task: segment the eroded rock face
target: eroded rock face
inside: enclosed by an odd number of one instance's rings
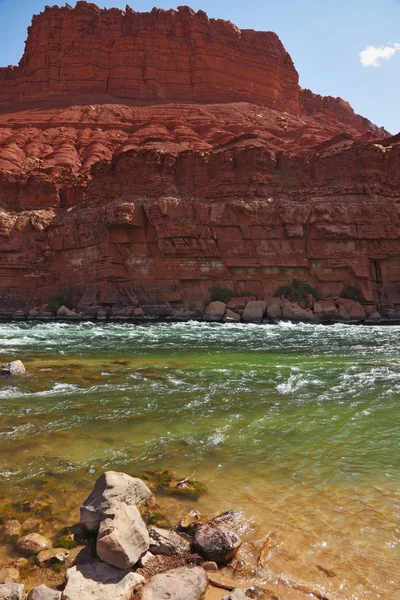
[[[0,317],[53,319],[55,315],[44,308],[51,296],[73,281],[72,305],[85,316],[99,319],[168,316],[178,306],[184,319],[196,314],[188,305],[209,304],[211,286],[229,287],[235,296],[252,294],[257,301],[295,278],[317,287],[320,298],[336,298],[349,286],[357,288],[362,302],[384,306],[388,315],[400,314],[400,137],[389,135],[358,115],[340,98],[322,97],[299,88],[293,63],[274,33],[245,31],[184,7],[176,11],[156,10],[142,15],[131,10],[101,10],[91,3],[78,2],[76,7],[49,7],[32,22],[24,56],[18,67],[0,69],[0,275]],[[341,317],[356,321],[362,317],[343,305]],[[279,311],[271,308],[269,318],[280,319]],[[241,314],[246,308],[227,307]]]
[[[183,567],[169,571],[165,573],[154,576],[142,591],[142,600],[203,600],[208,586],[208,579],[204,569],[199,567],[191,568],[187,568]]]
[[[97,532],[103,519],[108,518],[108,513],[111,507],[113,508],[119,504],[124,504],[130,507],[136,507],[140,508],[154,502],[154,497],[152,493],[143,481],[137,478],[133,478],[126,474],[112,471],[108,471],[99,476],[91,493],[81,506],[80,517],[80,524],[87,530],[93,532]]]

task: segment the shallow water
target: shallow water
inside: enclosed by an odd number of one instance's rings
[[[209,514],[235,507],[244,513],[242,556],[253,563],[267,535],[273,540],[265,570],[258,569],[257,577],[283,592],[282,579],[305,584],[335,600],[394,599],[399,597],[400,518],[400,327],[382,327],[293,325],[267,326],[197,324],[154,324],[147,326],[115,324],[10,323],[0,325],[0,346],[9,351],[4,360],[21,357],[28,370],[26,377],[0,379],[0,495],[17,500],[38,493],[50,496],[63,523],[76,521],[78,506],[100,471],[115,468],[135,475],[147,469],[171,468],[182,478],[193,474],[207,485],[209,492],[197,504]],[[187,509],[190,503],[164,499],[164,506],[175,519]]]

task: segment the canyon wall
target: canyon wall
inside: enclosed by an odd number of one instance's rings
[[[14,71],[2,69],[0,88],[0,216],[0,315],[43,305],[63,288],[70,288],[74,305],[84,314],[95,314],[99,308],[140,307],[145,314],[162,316],[183,305],[206,303],[215,284],[230,288],[234,295],[250,293],[258,297],[274,295],[278,287],[295,279],[310,283],[322,298],[336,297],[352,286],[366,305],[400,315],[400,141],[356,114],[342,99],[324,98],[298,87],[296,70],[275,35],[240,31],[229,23],[214,21],[187,8],[141,14],[130,11],[104,10],[79,1],[77,8],[50,8],[33,20],[23,59]],[[212,81],[211,55],[218,53],[234,63],[235,52],[242,56],[236,72],[243,70],[254,84],[251,97],[242,95],[241,79],[232,72],[229,86],[203,85],[207,79],[192,77],[189,84],[173,86],[186,71],[189,39],[192,66],[207,46],[210,53],[203,65]],[[130,97],[118,98],[117,77],[123,45],[132,58],[140,47],[145,61],[155,56],[157,46],[168,56],[152,89],[148,78],[125,81]],[[107,90],[102,67],[95,73],[77,60],[86,53],[78,50],[87,38],[93,48],[107,47],[110,77]],[[51,64],[56,59],[62,77],[50,77]],[[75,25],[68,40],[66,23]],[[170,58],[180,50],[182,63]],[[258,55],[259,63],[250,58],[252,50]],[[63,67],[72,64],[69,76]],[[152,103],[148,93],[155,90]],[[161,94],[171,94],[169,102]]]

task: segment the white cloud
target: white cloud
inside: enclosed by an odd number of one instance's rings
[[[390,60],[396,52],[400,50],[400,43],[395,43],[390,46],[381,47],[369,46],[364,49],[360,54],[360,58],[361,62],[364,67],[379,67],[382,59]]]

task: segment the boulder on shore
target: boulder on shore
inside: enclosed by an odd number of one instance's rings
[[[82,527],[91,532],[97,532],[100,526],[101,521],[105,518],[112,502],[117,502],[124,503],[129,506],[135,506],[141,508],[150,505],[154,503],[154,496],[145,483],[140,479],[131,477],[127,474],[113,471],[108,471],[99,476],[91,493],[81,506],[80,513],[80,523]]]
[[[249,301],[246,305],[242,317],[244,322],[251,323],[261,323],[265,312],[267,308],[267,303],[264,301]]]
[[[150,550],[153,555],[164,555],[169,556],[178,555],[182,555],[190,552],[190,543],[185,539],[172,530],[164,529],[156,527],[150,527],[149,531],[150,539]]]
[[[241,540],[237,534],[223,526],[213,526],[206,524],[200,526],[196,529],[193,541],[192,550],[198,553],[205,559],[209,561],[214,561],[220,565],[226,564],[235,557],[241,544]]]
[[[130,600],[135,592],[140,589],[144,582],[144,577],[136,573],[121,570],[100,561],[95,561],[80,565],[75,566],[67,570],[67,582],[64,590],[61,595],[62,600],[84,600],[92,598],[94,600]]]
[[[15,583],[8,583],[6,584],[0,585],[0,600],[21,600],[24,596],[24,585]]]
[[[226,304],[218,301],[214,301],[208,305],[203,317],[205,321],[217,322],[221,321],[225,313],[226,308]]]
[[[99,528],[96,547],[97,553],[100,559],[109,564],[121,569],[128,569],[134,566],[138,561],[149,549],[149,535],[145,524],[136,506],[130,506],[122,502],[113,501],[111,506],[101,523]]]
[[[61,600],[62,594],[61,592],[48,587],[44,584],[41,584],[30,591],[28,596],[28,600]]]
[[[25,373],[26,371],[25,367],[21,360],[15,360],[10,363],[6,364],[3,364],[2,367],[1,371],[3,375],[21,375]]]
[[[206,572],[200,567],[188,568],[190,567],[182,567],[154,576],[144,588],[142,594],[142,600],[202,600],[206,593],[208,585],[208,578]]]

